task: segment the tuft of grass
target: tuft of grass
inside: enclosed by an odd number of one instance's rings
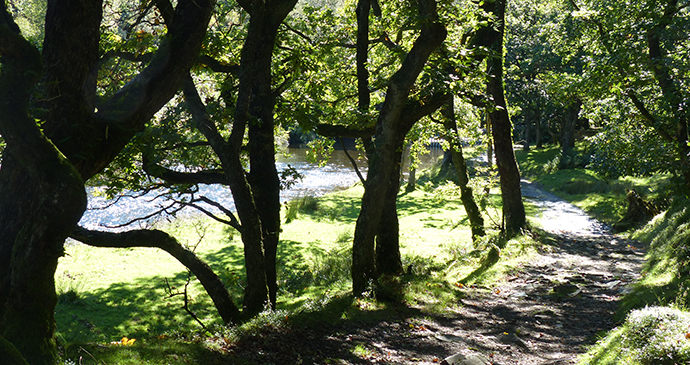
[[[313,213],[319,210],[319,201],[315,196],[311,195],[306,195],[292,200],[285,203],[286,207],[285,220],[286,223],[289,223],[296,219],[297,219],[299,213]]]
[[[690,313],[677,308],[654,306],[632,311],[621,326],[611,332],[588,351],[586,355],[581,358],[580,365],[612,365],[616,364],[639,365],[665,365],[686,364],[690,363]]]

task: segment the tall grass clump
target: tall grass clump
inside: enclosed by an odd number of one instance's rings
[[[690,314],[677,308],[654,306],[632,311],[621,326],[613,331],[589,351],[582,359],[581,365],[611,365],[615,364],[638,365],[665,365],[690,364]]]
[[[665,300],[683,305],[690,303],[690,200],[686,198],[677,198],[667,211],[658,216],[646,226],[634,234],[633,238],[649,244],[648,260],[645,269],[647,275],[640,285],[654,290],[653,286],[663,286],[658,291],[663,289]],[[664,276],[667,280],[658,280]]]
[[[286,223],[289,223],[296,219],[297,219],[299,213],[312,213],[317,211],[319,207],[319,201],[315,196],[311,195],[305,195],[292,200],[285,203],[286,207],[286,212],[285,217]]]

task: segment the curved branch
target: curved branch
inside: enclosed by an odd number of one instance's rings
[[[172,236],[162,231],[156,230],[135,230],[117,233],[89,230],[82,227],[78,227],[71,233],[70,237],[90,246],[116,248],[144,247],[159,248],[169,253],[192,272],[199,280],[213,301],[218,312],[225,323],[238,323],[240,319],[240,312],[230,296],[222,281],[205,262],[201,260],[191,251],[185,248]]]
[[[223,205],[204,196],[200,196],[202,197],[194,198],[190,203],[183,202],[179,202],[182,204],[187,205],[196,209],[202,212],[215,220],[225,224],[229,225],[238,231],[242,233],[243,229],[237,218],[235,217],[234,213],[223,206]],[[228,216],[229,220],[222,219],[218,217],[214,214],[194,204],[192,204],[196,202],[203,202],[207,204],[217,208],[227,216]]]
[[[203,64],[209,67],[212,71],[220,73],[228,73],[234,76],[239,77],[240,65],[236,64],[230,64],[232,65],[225,64],[207,55],[200,55],[197,60],[198,63]]]
[[[347,149],[341,136],[339,139],[342,148],[346,156],[353,166],[354,169],[361,183],[364,185],[366,181],[365,180],[363,176],[359,170],[358,166],[356,162],[351,156],[347,150]]]
[[[418,101],[412,100],[408,100],[402,110],[400,123],[407,129],[411,128],[413,124],[422,118],[434,112],[446,103],[451,96],[451,94],[444,92],[438,92],[423,100]]]
[[[363,138],[367,138],[373,136],[375,133],[375,127],[359,128],[343,125],[316,124],[315,128],[316,132],[320,135],[327,137],[340,137]]]
[[[228,180],[222,170],[203,170],[195,172],[180,172],[152,163],[148,157],[144,155],[143,160],[143,168],[146,173],[154,177],[161,179],[170,184],[197,184],[201,183],[206,184],[221,184],[228,185]]]

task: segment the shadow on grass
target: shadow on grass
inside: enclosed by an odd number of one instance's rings
[[[64,342],[90,342],[109,343],[125,337],[138,339],[154,337],[172,329],[191,331],[197,330],[201,327],[183,310],[183,296],[169,296],[168,287],[174,293],[183,291],[187,278],[187,272],[180,272],[170,277],[152,277],[124,283],[115,283],[106,288],[83,293],[68,292],[60,294],[56,311],[56,319],[58,323],[58,332]],[[206,293],[195,287],[189,291],[190,302],[189,307],[198,317],[208,324],[219,320],[212,303]]]
[[[329,195],[317,198],[318,202],[316,209],[303,211],[299,211],[301,215],[307,216],[315,220],[320,220],[327,219],[350,224],[355,222],[359,214],[360,209],[361,197],[346,196],[335,194]]]
[[[74,344],[66,346],[62,355],[65,360],[73,360],[75,364],[88,365],[116,364],[121,365],[164,364],[174,365],[179,364],[194,364],[217,365],[232,363],[239,364],[235,361],[230,361],[228,356],[212,350],[199,343],[190,343],[179,341],[163,339],[155,339],[151,340],[135,342],[132,346],[100,345],[91,343],[83,344]]]

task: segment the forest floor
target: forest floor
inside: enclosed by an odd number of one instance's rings
[[[608,228],[589,218],[584,212],[527,182],[523,182],[523,195],[543,212],[536,223],[545,230],[541,242],[549,242],[533,257],[491,288],[465,287],[459,304],[442,313],[429,313],[420,308],[401,306],[386,309],[386,316],[372,310],[368,316],[329,324],[312,324],[271,329],[246,338],[226,349],[238,363],[285,364],[471,364],[518,364],[522,365],[545,364],[576,364],[578,357],[603,334],[617,325],[613,318],[619,299],[639,276],[645,253],[641,244],[612,235]]]

